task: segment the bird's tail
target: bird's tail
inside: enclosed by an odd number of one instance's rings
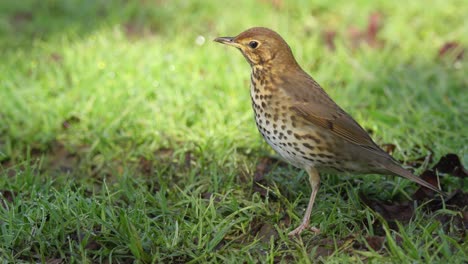
[[[436,192],[440,194],[442,194],[441,190],[424,180],[414,175],[409,171],[403,168],[400,165],[393,163],[386,165],[385,167],[391,172],[399,176],[401,176],[419,184]]]

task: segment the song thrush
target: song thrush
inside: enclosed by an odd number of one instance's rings
[[[358,123],[332,100],[316,81],[307,74],[296,61],[290,48],[280,35],[270,29],[258,27],[246,30],[235,37],[219,37],[214,41],[238,48],[251,66],[251,87],[250,91],[256,124],[259,131],[270,146],[288,162],[297,167],[306,170],[312,190],[307,208],[301,224],[288,235],[294,235],[299,234],[309,226],[310,216],[320,182],[319,171],[335,171],[340,172],[385,174],[401,176],[411,180],[429,189],[439,192],[435,187],[403,168],[388,154],[381,149]],[[316,228],[311,229],[317,232]]]

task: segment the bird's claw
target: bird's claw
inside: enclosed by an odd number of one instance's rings
[[[308,229],[316,234],[320,233],[320,229],[319,229],[315,227],[309,227],[309,224],[307,223],[302,223],[299,226],[289,233],[288,232],[288,236],[292,237],[293,236],[300,235],[304,230]]]

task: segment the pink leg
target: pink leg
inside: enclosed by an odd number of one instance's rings
[[[309,168],[307,171],[309,175],[309,180],[312,190],[308,205],[305,214],[301,223],[299,226],[288,234],[289,236],[293,236],[298,235],[304,231],[304,230],[309,228],[310,216],[311,214],[315,198],[319,188],[320,182],[320,177],[318,171],[314,168]],[[321,231],[320,230],[314,227],[310,228],[313,232],[317,233]]]

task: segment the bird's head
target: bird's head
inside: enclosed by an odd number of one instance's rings
[[[279,65],[286,65],[290,64],[297,65],[289,46],[279,34],[267,28],[259,27],[255,27],[247,30],[234,37],[217,37],[214,41],[238,48],[252,67],[258,65],[262,66],[273,63]]]

